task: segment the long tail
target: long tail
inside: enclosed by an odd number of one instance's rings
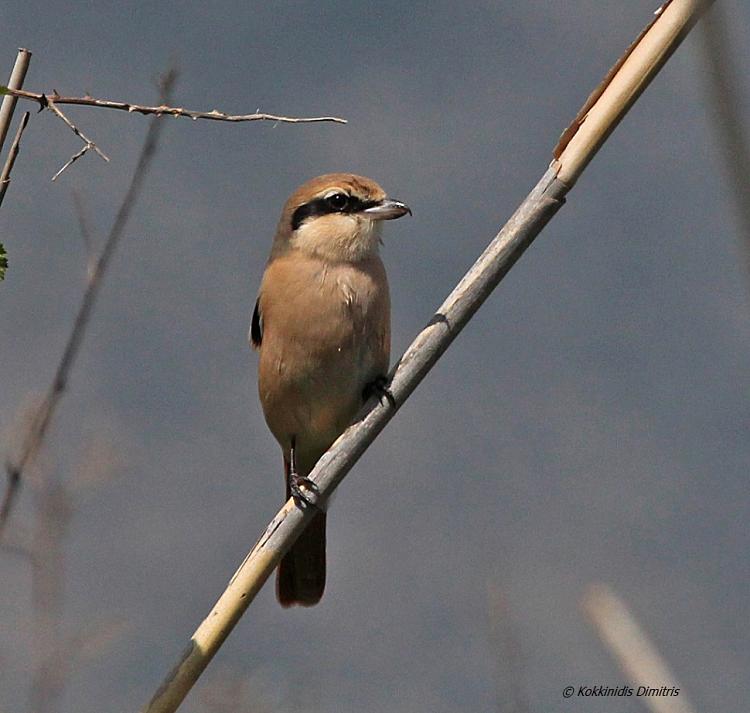
[[[282,559],[277,570],[276,589],[278,600],[283,607],[289,607],[294,605],[311,606],[319,602],[325,589],[326,569],[326,513],[318,513],[293,546]],[[286,492],[287,499],[291,496],[289,485],[289,464],[285,458]]]

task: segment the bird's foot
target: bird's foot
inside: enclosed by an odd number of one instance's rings
[[[384,398],[395,410],[396,406],[395,397],[388,387],[388,380],[385,375],[381,375],[365,386],[362,393],[363,398],[366,402],[372,396],[376,396],[382,405]]]
[[[309,478],[292,471],[289,477],[289,485],[291,494],[297,503],[302,503],[307,506],[320,510],[318,505],[319,495],[319,491],[318,486]]]

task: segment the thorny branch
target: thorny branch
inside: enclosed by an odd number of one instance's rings
[[[157,106],[148,106],[125,102],[101,99],[97,99],[89,95],[81,97],[61,96],[56,91],[47,94],[5,87],[0,87],[0,93],[18,98],[35,101],[40,105],[40,111],[48,109],[61,119],[86,145],[78,152],[53,176],[52,181],[56,180],[65,170],[88,151],[93,149],[105,162],[110,160],[96,145],[77,128],[59,108],[60,104],[88,106],[121,110],[145,115],[185,117],[194,120],[202,119],[206,120],[232,122],[269,121],[287,123],[310,123],[323,122],[348,123],[345,119],[333,116],[311,117],[290,117],[258,112],[250,114],[232,115],[217,110],[207,111],[199,111],[169,106],[163,103]]]
[[[109,161],[109,158],[87,137],[69,120],[57,106],[55,101],[49,100],[47,103],[47,108],[60,118],[86,145],[86,149],[93,149],[104,161]]]
[[[52,178],[53,182],[71,165],[88,151],[93,150],[106,162],[110,161],[109,157],[98,148],[95,143],[81,132],[56,105],[54,101],[48,101],[46,105],[48,109],[62,120],[74,133],[78,137],[84,142],[84,147],[70,158],[57,172]]]
[[[40,110],[48,107],[51,102],[56,105],[65,104],[70,104],[122,110],[132,113],[161,116],[165,114],[178,117],[184,117],[196,120],[200,119],[218,121],[236,122],[267,121],[289,123],[307,123],[330,122],[346,124],[348,120],[338,117],[331,116],[313,117],[290,117],[258,112],[240,115],[231,115],[215,109],[207,112],[185,109],[181,107],[173,107],[162,104],[158,106],[148,106],[112,100],[97,99],[89,95],[81,97],[61,96],[55,92],[47,94],[3,88],[3,92],[16,97],[35,101],[40,104]]]
[[[0,509],[0,538],[21,484],[24,469],[34,460],[42,445],[57,405],[64,392],[89,322],[107,267],[123,233],[133,207],[136,201],[156,150],[158,138],[163,124],[156,117],[151,123],[132,180],[107,239],[89,277],[74,325],[51,384],[41,404],[34,414],[22,442],[19,456],[15,459],[9,458],[6,463],[7,483],[6,490]],[[177,76],[176,71],[170,70],[161,81],[161,95],[163,102],[168,99]]]

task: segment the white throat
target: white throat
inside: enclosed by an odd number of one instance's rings
[[[382,228],[381,221],[376,221],[354,215],[335,214],[318,217],[304,222],[294,233],[291,238],[291,245],[295,248],[331,261],[346,262],[357,262],[378,252]]]

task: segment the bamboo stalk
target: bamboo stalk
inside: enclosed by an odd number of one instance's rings
[[[590,587],[583,599],[582,606],[601,638],[636,689],[636,695],[652,713],[695,713],[682,688],[667,664],[622,600],[605,584],[597,584]],[[657,689],[661,695],[643,693],[642,689]]]
[[[554,153],[560,164],[558,178],[572,187],[585,167],[620,121],[671,55],[704,11],[712,4],[713,0],[667,0],[656,12],[656,17],[629,48],[589,99],[573,123],[564,134]]]
[[[344,432],[317,464],[309,476],[317,485],[322,506],[349,470],[413,391],[504,276],[561,206],[568,191],[582,171],[628,109],[683,38],[698,16],[714,0],[672,0],[662,6],[656,19],[629,49],[628,54],[640,56],[639,43],[647,42],[649,62],[619,62],[608,76],[603,90],[587,101],[585,120],[564,134],[565,145],[558,145],[552,164],[513,215],[419,334],[391,372],[390,390],[392,399],[367,403],[354,425]],[[287,550],[301,533],[314,513],[311,508],[301,509],[290,499],[276,515],[240,566],[212,610],[196,630],[182,656],[144,709],[144,713],[173,713],[178,707]],[[635,70],[640,66],[645,75],[640,77]]]
[[[30,61],[31,56],[31,52],[23,48],[19,48],[16,60],[7,85],[9,89],[16,90],[20,90],[26,75]],[[8,94],[3,97],[2,104],[0,104],[0,150],[1,152],[11,122],[14,109],[17,101],[17,97]]]

